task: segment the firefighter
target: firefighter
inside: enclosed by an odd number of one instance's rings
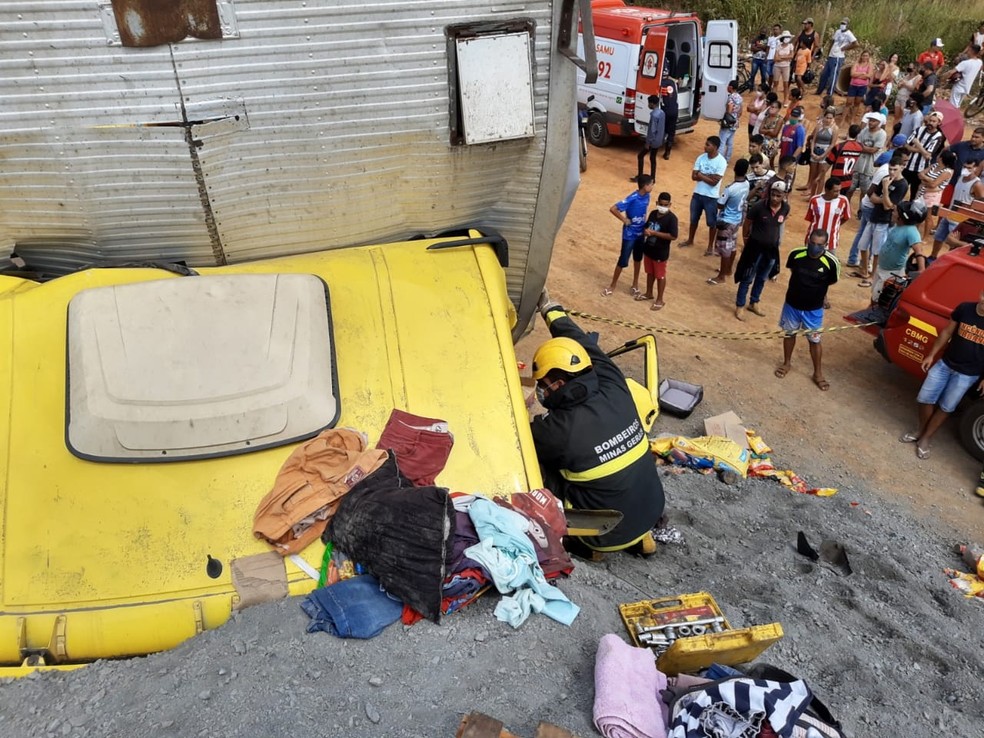
[[[547,487],[573,508],[596,510],[615,509],[624,515],[617,527],[601,537],[565,538],[570,552],[595,560],[604,552],[625,551],[646,557],[655,553],[656,545],[651,531],[664,513],[664,493],[647,435],[623,373],[584,331],[544,291],[538,307],[553,337],[537,348],[532,366],[537,398],[548,412],[532,419],[532,434]]]

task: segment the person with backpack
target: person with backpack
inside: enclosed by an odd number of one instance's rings
[[[736,78],[728,83],[727,92],[726,112],[720,123],[719,137],[721,141],[720,151],[726,161],[729,161],[733,152],[733,144],[735,135],[740,123],[744,105],[742,97],[738,92],[739,83]]]

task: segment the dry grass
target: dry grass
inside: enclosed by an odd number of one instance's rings
[[[941,37],[945,44],[944,49],[949,60],[963,49],[972,33],[984,18],[984,0],[872,0],[832,3],[828,12],[826,3],[796,3],[779,0],[706,0],[699,2],[683,0],[637,0],[637,5],[682,10],[697,10],[702,18],[734,18],[738,20],[743,38],[755,32],[758,28],[778,22],[795,34],[800,29],[802,19],[810,15],[815,19],[817,30],[823,30],[826,19],[827,41],[843,15],[850,17],[852,30],[865,46],[878,48],[883,56],[898,52],[903,62],[914,59],[917,54],[926,49],[933,38]]]

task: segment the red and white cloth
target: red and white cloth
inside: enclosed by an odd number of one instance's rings
[[[828,234],[828,249],[835,252],[838,246],[839,232],[842,223],[850,219],[851,215],[851,207],[847,197],[839,195],[832,200],[828,200],[821,194],[810,199],[805,218],[809,225],[806,235],[808,240],[811,232],[817,229],[824,229]]]

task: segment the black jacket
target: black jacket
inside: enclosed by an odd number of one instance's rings
[[[663,513],[664,495],[656,464],[649,450],[649,442],[623,374],[607,355],[559,308],[548,311],[547,320],[552,336],[573,338],[585,348],[592,361],[592,370],[569,381],[546,398],[544,405],[548,412],[532,421],[533,438],[548,488],[577,509],[616,509],[624,514],[623,520],[616,529],[601,537],[586,538],[585,542],[597,548],[617,549],[633,542],[654,526]]]

